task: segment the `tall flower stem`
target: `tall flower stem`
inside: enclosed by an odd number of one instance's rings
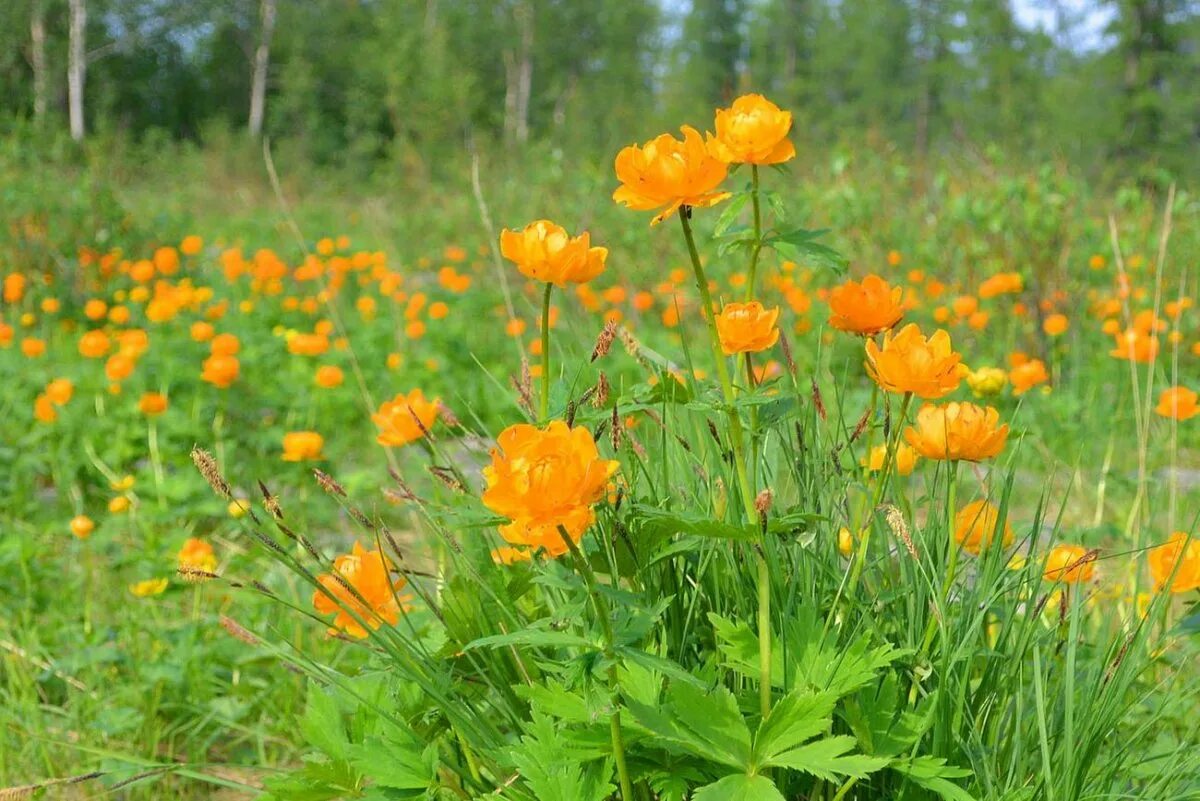
[[[730,434],[734,455],[734,464],[747,520],[753,526],[759,525],[754,503],[755,491],[749,480],[746,464],[742,422],[734,405],[735,393],[713,315],[713,304],[707,278],[702,266],[689,219],[690,209],[680,208],[679,217],[691,261],[702,308],[702,315],[708,327],[710,343],[718,377],[728,411]],[[762,714],[767,716],[771,707],[771,648],[769,567],[766,561],[764,547],[756,550],[758,594],[758,634],[760,646],[760,701]]]
[[[542,306],[541,337],[542,391],[540,397],[540,421],[545,423],[548,418],[551,379],[550,374],[550,308],[553,283],[546,282]]]
[[[949,549],[947,570],[940,596],[940,602],[943,610],[947,609],[949,600],[957,570],[959,555],[962,545],[957,541],[956,532],[958,468],[958,461],[950,461],[948,465],[947,526]],[[922,641],[921,654],[926,653],[932,644],[936,629],[937,616],[930,618]],[[1002,524],[997,520],[997,525]]]
[[[751,198],[753,217],[754,244],[751,250],[748,279],[746,285],[745,302],[753,299],[756,287],[756,277],[760,254],[763,246],[762,237],[762,219],[760,203],[760,186],[758,165],[751,165],[752,184]]]
[[[589,595],[597,614],[605,644],[605,654],[609,661],[608,676],[614,709],[610,717],[610,735],[614,759],[620,784],[622,801],[635,801],[625,755],[618,697],[618,679],[616,658],[614,649],[615,639],[608,606],[599,591],[596,576],[583,554],[561,524],[558,528],[559,535],[570,551],[586,584]]]

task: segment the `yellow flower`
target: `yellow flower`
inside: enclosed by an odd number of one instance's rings
[[[1001,392],[1008,382],[1008,375],[1004,369],[997,367],[983,367],[967,373],[966,378],[968,385],[977,397],[985,397],[997,395]]]
[[[586,283],[603,272],[608,252],[606,248],[590,246],[590,233],[585,232],[573,238],[560,226],[548,220],[537,220],[520,231],[503,230],[500,239],[502,255],[517,265],[519,271],[528,278],[562,287],[569,283]]]
[[[893,470],[897,475],[906,476],[912,473],[919,457],[916,451],[911,447],[900,442],[896,448],[894,456],[895,460]],[[877,472],[882,470],[886,460],[887,452],[887,445],[881,444],[872,448],[868,456],[861,459],[861,464],[871,472]]]
[[[1009,431],[1008,424],[998,425],[998,412],[992,407],[983,408],[970,403],[953,402],[940,406],[926,404],[919,410],[915,426],[905,430],[905,439],[921,455],[929,459],[976,461],[994,457],[1003,450]]]
[[[110,513],[117,514],[127,511],[130,507],[131,503],[129,497],[121,495],[111,498],[108,504],[108,509]]]
[[[716,191],[727,175],[727,165],[713,156],[710,147],[693,127],[682,126],[683,140],[677,140],[669,134],[663,134],[641,146],[632,145],[620,150],[615,162],[616,175],[621,184],[613,194],[613,200],[635,210],[647,211],[663,209],[652,221],[652,226],[673,215],[681,206],[709,207],[729,197],[731,193]]]
[[[569,550],[559,531],[560,526],[575,543],[595,520],[592,505],[604,497],[609,480],[618,468],[618,462],[601,458],[590,432],[585,427],[571,429],[563,421],[552,421],[544,429],[523,423],[508,427],[497,438],[498,447],[492,451],[492,464],[482,470],[487,486],[481,499],[486,507],[512,521],[499,527],[500,534],[509,544],[535,552],[541,548],[550,556],[558,556]]]
[[[168,580],[165,578],[143,580],[129,585],[129,592],[136,597],[141,598],[156,596],[162,593],[168,587]]]
[[[763,165],[782,163],[796,157],[795,148],[787,137],[792,124],[792,115],[757,93],[738,97],[730,108],[718,110],[715,117],[716,135],[710,146],[714,156],[726,163],[745,163]]]
[[[992,504],[983,500],[977,500],[966,505],[956,514],[954,535],[957,542],[970,553],[977,555],[994,541],[999,522],[999,510]],[[1014,536],[1011,526],[1005,520],[1000,537],[1002,547],[1007,547],[1012,543]]]
[[[91,518],[85,515],[78,515],[71,520],[69,525],[71,533],[78,539],[87,539],[94,531],[95,525]]]
[[[715,320],[722,350],[727,355],[742,353],[759,352],[771,347],[778,341],[780,334],[776,324],[780,312],[778,308],[767,310],[757,301],[746,303],[728,303]]]
[[[206,541],[196,538],[188,538],[177,555],[178,566],[180,570],[186,572],[190,570],[201,571],[205,573],[214,573],[217,567],[217,561],[213,547]]]
[[[871,338],[866,341],[867,371],[882,389],[896,393],[911,393],[926,400],[940,398],[957,388],[961,379],[960,355],[953,350],[948,332],[940,329],[927,339],[915,324],[909,324],[895,334],[886,333],[882,349]]]

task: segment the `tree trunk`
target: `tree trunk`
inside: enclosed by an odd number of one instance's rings
[[[69,44],[68,67],[68,103],[70,132],[72,139],[78,142],[82,141],[85,133],[84,114],[84,91],[87,64],[85,47],[86,23],[87,12],[85,0],[69,0]]]
[[[40,127],[43,123],[46,114],[47,102],[45,38],[45,16],[44,7],[41,0],[34,0],[32,11],[30,27],[31,43],[31,63],[33,75],[33,111],[35,123]]]
[[[276,0],[261,0],[260,11],[261,20],[260,39],[254,57],[248,129],[251,136],[257,138],[261,136],[264,121],[266,84],[269,65],[270,44],[275,24],[276,10]]]
[[[518,69],[518,86],[516,116],[516,140],[520,143],[527,142],[529,130],[529,108],[531,96],[533,43],[534,37],[534,19],[532,7],[527,3],[523,3],[518,7],[517,18],[520,29],[520,61]]]

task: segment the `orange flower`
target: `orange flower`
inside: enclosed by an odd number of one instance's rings
[[[200,343],[212,340],[215,334],[214,326],[210,322],[204,321],[195,321],[190,328],[190,337],[196,342]]]
[[[201,379],[219,388],[224,389],[229,387],[238,378],[240,371],[240,364],[236,356],[218,355],[214,354],[203,362]]]
[[[27,280],[23,274],[14,272],[6,275],[3,282],[3,299],[6,303],[15,304],[20,301],[24,294]]]
[[[1110,353],[1113,357],[1123,360],[1129,360],[1139,363],[1147,363],[1153,360],[1157,354],[1159,345],[1158,338],[1135,328],[1130,328],[1115,335],[1115,347]]]
[[[1013,387],[1013,395],[1020,395],[1037,385],[1047,382],[1049,377],[1043,362],[1038,359],[1030,359],[1015,366],[1009,373],[1009,380]]]
[[[210,353],[214,356],[234,356],[240,351],[240,342],[236,335],[228,333],[223,333],[212,338],[210,344]]]
[[[74,386],[70,380],[65,378],[59,378],[51,381],[47,384],[44,393],[47,399],[56,406],[62,406],[69,402],[73,396]]]
[[[1048,315],[1043,322],[1043,330],[1049,336],[1058,336],[1066,332],[1069,327],[1069,321],[1067,317],[1060,313]]]
[[[883,390],[898,393],[911,393],[926,399],[940,398],[957,388],[961,380],[960,355],[953,351],[949,335],[940,329],[927,339],[915,324],[909,324],[895,334],[886,333],[882,349],[871,338],[866,341],[867,371]]]
[[[169,403],[166,395],[158,392],[145,392],[139,400],[138,407],[140,412],[144,415],[151,417],[159,415],[163,413],[167,410]]]
[[[1197,393],[1185,387],[1173,387],[1163,391],[1155,411],[1158,415],[1168,418],[1172,418],[1180,421],[1189,419],[1200,412]]]
[[[81,336],[78,346],[79,353],[84,357],[94,359],[104,357],[111,348],[111,340],[103,330],[95,329],[86,332]]]
[[[46,345],[45,341],[37,338],[29,337],[22,339],[20,347],[24,356],[31,359],[40,357],[44,355],[46,351]]]
[[[431,429],[437,417],[440,399],[427,400],[420,389],[414,389],[406,395],[398,394],[391,400],[383,403],[376,414],[372,415],[372,420],[380,430],[377,440],[379,444],[390,447],[399,447],[420,439]]]
[[[1148,558],[1151,574],[1157,589],[1161,591],[1168,587],[1172,593],[1181,593],[1200,588],[1200,538],[1190,537],[1185,533],[1180,531],[1172,534],[1167,542],[1150,550]]]
[[[93,532],[95,528],[95,524],[91,518],[85,515],[78,515],[70,521],[69,526],[71,533],[77,538],[83,540],[88,538]]]
[[[40,394],[36,396],[34,403],[34,417],[39,422],[48,424],[53,423],[59,418],[54,404],[48,396],[44,394]]]
[[[329,350],[329,340],[325,335],[296,332],[287,337],[287,348],[289,352],[295,355],[314,356],[321,355]]]
[[[1091,580],[1095,569],[1096,551],[1087,549],[1081,546],[1060,544],[1051,549],[1046,558],[1043,569],[1043,574],[1046,579],[1052,581],[1062,581],[1066,583],[1079,583]]]
[[[977,555],[995,540],[999,522],[999,509],[985,500],[978,500],[967,504],[956,514],[954,538],[967,552]],[[1008,547],[1015,540],[1011,526],[1005,521],[1001,531],[1000,542],[1002,547]]]
[[[189,235],[184,237],[180,244],[179,249],[183,254],[191,256],[199,253],[203,247],[203,242],[202,238],[196,235]]]
[[[551,283],[562,288],[568,283],[583,284],[603,272],[608,252],[607,248],[591,246],[588,231],[573,238],[560,226],[548,220],[536,220],[520,231],[503,230],[500,238],[501,250],[504,257],[515,263],[522,274],[531,279]]]
[[[905,313],[901,304],[903,291],[901,287],[891,287],[885,280],[873,274],[864,277],[861,283],[851,280],[830,290],[828,300],[831,311],[830,325],[840,330],[865,335],[873,335],[892,328],[899,323]]]
[[[177,555],[178,568],[183,572],[192,571],[201,571],[205,573],[215,573],[217,566],[217,561],[214,550],[211,544],[198,538],[188,538]]]
[[[1023,287],[1023,282],[1019,273],[1013,272],[1007,272],[994,275],[987,279],[979,287],[979,297],[986,299],[992,298],[1002,294],[1013,294],[1021,292]]]
[[[940,406],[926,404],[918,412],[915,426],[905,430],[905,439],[921,455],[931,459],[977,461],[994,457],[1003,450],[1009,431],[1008,424],[998,425],[998,412],[992,407],[983,408],[970,403],[951,402]]]
[[[682,126],[683,140],[677,140],[669,134],[663,134],[641,146],[631,145],[621,150],[615,160],[616,176],[622,185],[614,191],[613,200],[630,208],[643,211],[663,209],[652,221],[652,226],[671,216],[680,206],[707,207],[726,199],[731,193],[716,191],[727,175],[727,165],[713,156],[710,147],[693,127]]]
[[[894,456],[895,462],[893,466],[894,472],[900,476],[906,476],[912,473],[919,457],[916,451],[910,446],[901,443],[897,446]],[[868,456],[860,461],[861,465],[871,472],[878,472],[883,469],[887,455],[887,445],[881,444],[872,448]]]
[[[542,549],[552,558],[569,550],[559,531],[560,526],[575,543],[595,520],[592,505],[603,497],[611,477],[617,469],[619,462],[601,459],[593,438],[586,428],[569,428],[563,421],[552,421],[544,429],[526,424],[513,425],[504,430],[497,439],[498,448],[492,450],[492,464],[482,471],[488,487],[481,498],[485,506],[513,521],[499,527],[499,533],[509,544],[535,551]]]
[[[797,152],[787,137],[792,124],[792,114],[781,109],[758,93],[738,97],[730,108],[717,110],[715,118],[716,135],[710,144],[712,154],[725,163],[746,163],[760,165],[778,164],[793,159]]]
[[[726,355],[759,352],[771,347],[778,341],[780,334],[776,324],[780,312],[778,307],[768,310],[756,301],[745,303],[727,303],[715,320],[722,349]]]
[[[317,370],[315,374],[315,382],[318,387],[329,389],[337,387],[343,384],[344,376],[342,369],[334,365],[322,365]]]
[[[283,438],[283,461],[298,461],[317,460],[322,459],[323,437],[314,431],[298,431],[286,433]]]
[[[361,639],[369,635],[363,623],[374,631],[384,623],[396,626],[402,606],[411,600],[411,596],[399,596],[398,592],[407,582],[401,577],[390,579],[391,563],[381,550],[367,550],[356,541],[351,553],[337,557],[334,562],[334,574],[321,574],[318,579],[323,589],[314,591],[312,603],[319,615],[335,615],[330,632],[335,633],[340,629],[350,636]]]

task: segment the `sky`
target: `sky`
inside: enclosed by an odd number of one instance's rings
[[[1078,52],[1085,52],[1106,48],[1112,43],[1106,31],[1116,10],[1112,5],[1094,0],[1011,0],[1011,5],[1018,23],[1027,28],[1042,30],[1053,35],[1060,44]],[[1059,31],[1060,15],[1065,23],[1063,31]]]

